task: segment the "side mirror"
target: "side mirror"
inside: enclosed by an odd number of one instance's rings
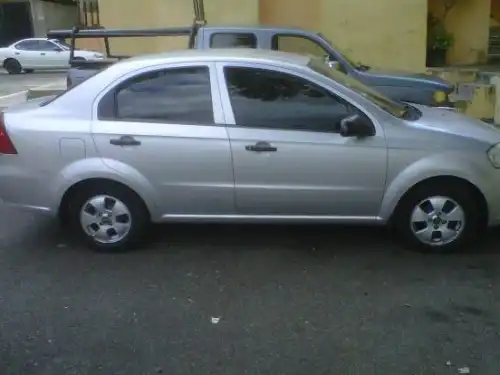
[[[375,135],[375,131],[372,124],[363,117],[357,114],[355,114],[345,118],[341,120],[340,125],[340,135],[343,137],[366,137]]]
[[[62,50],[62,48],[55,46],[53,49],[53,51],[57,52],[61,52]]]
[[[334,70],[339,70],[340,68],[340,64],[338,61],[334,60],[333,61],[329,55],[325,55],[324,58],[325,63],[331,68],[336,69]]]

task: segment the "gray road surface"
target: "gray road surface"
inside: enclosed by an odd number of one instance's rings
[[[65,73],[60,71],[40,73],[36,72],[32,74],[9,75],[5,71],[0,69],[0,100],[6,96],[42,86],[48,85],[65,77]]]
[[[490,234],[486,243],[463,255],[427,256],[403,251],[389,239],[383,230],[358,228],[260,226],[161,226],[153,230],[153,243],[145,243],[141,251],[118,255],[100,255],[89,252],[74,244],[45,219],[0,207],[0,375],[83,375],[87,374],[124,375],[175,374],[192,375],[222,374],[317,375],[457,374],[466,366],[471,374],[498,375],[500,371],[500,310],[499,235]]]

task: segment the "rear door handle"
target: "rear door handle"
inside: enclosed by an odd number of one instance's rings
[[[47,54],[45,53],[41,53],[42,56],[45,56]]]
[[[20,55],[20,52],[15,52],[15,55]]]
[[[277,147],[272,146],[269,142],[260,141],[253,145],[249,145],[245,146],[246,151],[257,152],[275,152],[278,150]]]
[[[141,142],[135,139],[134,137],[130,136],[123,136],[117,139],[110,139],[109,143],[112,145],[119,146],[137,146],[141,145]]]

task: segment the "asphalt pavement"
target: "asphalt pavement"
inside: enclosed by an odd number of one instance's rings
[[[31,89],[48,88],[59,85],[65,82],[66,73],[62,71],[36,72],[31,74],[10,75],[4,70],[0,69],[0,108],[5,107],[25,101],[27,91]]]
[[[166,225],[153,228],[150,238],[138,251],[124,254],[95,254],[81,247],[58,228],[52,220],[0,206],[0,375],[121,375],[186,374],[327,375],[393,375],[465,374],[498,375],[500,371],[500,234],[491,231],[483,241],[463,254],[435,256],[413,253],[401,248],[383,229],[322,226],[274,226]],[[49,83],[62,73],[52,73],[12,76],[0,73],[0,97]]]
[[[469,374],[498,375],[500,368],[500,309],[499,236],[492,232],[482,244],[464,254],[436,256],[417,254],[402,249],[381,229],[374,228],[199,225],[157,226],[139,251],[122,254],[95,254],[76,244],[47,218],[0,207],[0,375],[65,375],[104,374],[108,375],[197,374],[329,374]]]

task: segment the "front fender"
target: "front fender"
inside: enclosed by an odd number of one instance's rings
[[[390,218],[400,200],[408,190],[417,184],[431,178],[449,176],[463,179],[469,182],[475,186],[487,197],[489,188],[488,176],[492,173],[482,159],[471,159],[470,153],[466,159],[458,152],[449,152],[420,159],[406,166],[395,176],[389,181],[383,198],[379,215],[385,222]],[[389,150],[389,175],[391,175],[391,170],[400,170],[401,166],[396,164],[402,162],[395,156],[391,157]],[[401,152],[396,149],[395,153]]]
[[[135,169],[130,166],[114,160],[104,160],[100,158],[87,158],[71,163],[61,170],[54,180],[51,186],[51,192],[54,199],[51,203],[51,208],[56,212],[65,193],[69,188],[77,183],[90,179],[100,178],[112,180],[121,183],[135,191],[143,200],[153,217],[160,215],[157,199],[157,195],[153,187],[145,177]]]

